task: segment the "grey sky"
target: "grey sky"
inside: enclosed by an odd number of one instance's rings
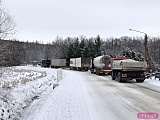
[[[145,32],[150,36],[156,37],[160,35],[160,1],[158,0],[7,0],[3,1],[6,8],[13,17],[17,25],[18,34],[17,39],[25,41],[27,40],[32,41],[34,40],[43,41],[44,43],[53,41],[57,36],[65,38],[69,36],[72,37],[77,37],[81,35],[88,37],[95,37],[99,34],[103,38],[113,37],[130,36],[143,36],[143,34],[132,32],[127,29],[131,28]]]

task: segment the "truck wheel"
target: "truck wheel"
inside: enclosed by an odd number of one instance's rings
[[[90,69],[91,74],[94,74],[94,69]]]
[[[145,81],[143,80],[136,79],[136,82],[141,83],[143,83]]]
[[[118,81],[121,82],[125,82],[122,80],[122,76],[121,72],[118,72]]]
[[[111,76],[112,76],[112,80],[115,80],[116,79],[115,72],[112,71]]]
[[[100,70],[96,69],[96,75],[100,75],[99,71]]]

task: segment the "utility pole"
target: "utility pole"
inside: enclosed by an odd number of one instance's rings
[[[151,70],[155,70],[155,67],[152,59],[151,58],[150,53],[149,55],[148,44],[148,37],[146,33],[145,32],[137,31],[139,30],[130,29],[128,30],[133,31],[141,33],[145,35],[144,38],[144,47],[145,51],[144,49],[145,59],[146,63],[147,61],[148,69],[150,70],[153,69]]]

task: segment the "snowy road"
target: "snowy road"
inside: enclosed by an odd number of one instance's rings
[[[148,112],[159,113],[160,109],[159,104],[160,106],[160,91],[159,93],[160,88],[159,88],[155,86],[153,87],[144,83],[137,83],[133,81],[129,81],[128,83],[120,83],[116,81],[112,81],[110,76],[97,76],[92,74],[84,73],[80,73],[81,75],[86,76],[87,79],[82,82],[84,86],[82,87],[87,88],[87,89],[95,107],[96,107],[96,111],[100,118],[100,120],[104,120],[108,119],[113,120],[133,120],[138,119],[137,117],[137,113],[142,112]]]
[[[110,76],[99,76],[85,72],[72,71],[68,70],[63,70],[64,77],[62,81],[60,81],[60,85],[54,89],[50,88],[38,99],[33,102],[29,108],[23,114],[21,120],[134,120],[138,119],[136,115],[140,112],[154,112],[159,113],[160,109],[159,104],[160,106],[160,92],[158,87],[149,88],[145,83],[136,83],[132,82],[126,83],[120,83],[116,81],[112,81]]]

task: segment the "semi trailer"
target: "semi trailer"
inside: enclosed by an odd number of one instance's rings
[[[51,68],[59,68],[66,67],[66,59],[51,59]]]
[[[70,58],[70,69],[76,70],[83,71],[83,70],[88,71],[88,70],[90,67],[90,58],[80,57],[78,58]]]

